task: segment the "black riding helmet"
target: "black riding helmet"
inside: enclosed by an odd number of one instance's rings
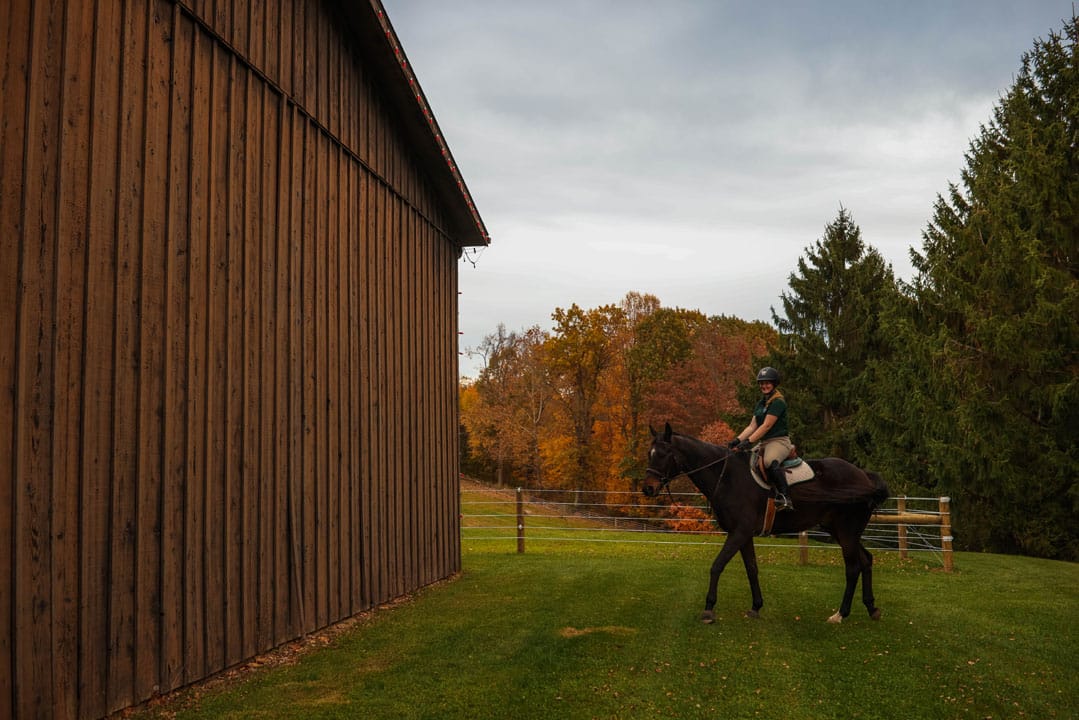
[[[774,367],[764,367],[758,372],[756,381],[759,383],[764,382],[770,382],[777,386],[780,382],[780,374]]]

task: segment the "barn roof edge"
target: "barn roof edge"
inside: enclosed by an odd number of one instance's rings
[[[460,247],[487,246],[490,242],[489,234],[457,165],[383,5],[379,0],[355,1],[344,0],[338,3],[358,41],[360,51],[384,80],[389,99],[402,114],[403,128],[413,142],[422,163],[429,172],[439,194],[445,199],[449,215],[451,239]]]

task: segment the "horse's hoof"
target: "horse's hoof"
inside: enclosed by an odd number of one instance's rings
[[[759,619],[761,614],[756,610],[748,610],[744,612],[744,617],[754,619]]]
[[[878,608],[874,608],[872,612],[870,612],[870,618],[873,620],[880,620],[883,612]]]
[[[827,622],[834,624],[840,624],[843,620],[842,615],[838,612],[837,612],[828,618]]]
[[[700,618],[701,622],[705,624],[710,624],[714,623],[715,619],[715,615],[713,611],[709,610],[702,611]]]

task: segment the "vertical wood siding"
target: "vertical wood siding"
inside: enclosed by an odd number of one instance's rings
[[[0,465],[0,619],[0,717],[96,718],[220,671],[253,655],[452,574],[459,567],[456,428],[456,246],[441,228],[445,209],[416,161],[380,89],[332,3],[309,0],[127,0],[8,0],[0,9]]]

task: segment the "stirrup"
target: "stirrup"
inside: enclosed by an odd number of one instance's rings
[[[777,492],[776,495],[775,502],[776,510],[779,511],[793,510],[794,508],[793,504],[785,494]]]

